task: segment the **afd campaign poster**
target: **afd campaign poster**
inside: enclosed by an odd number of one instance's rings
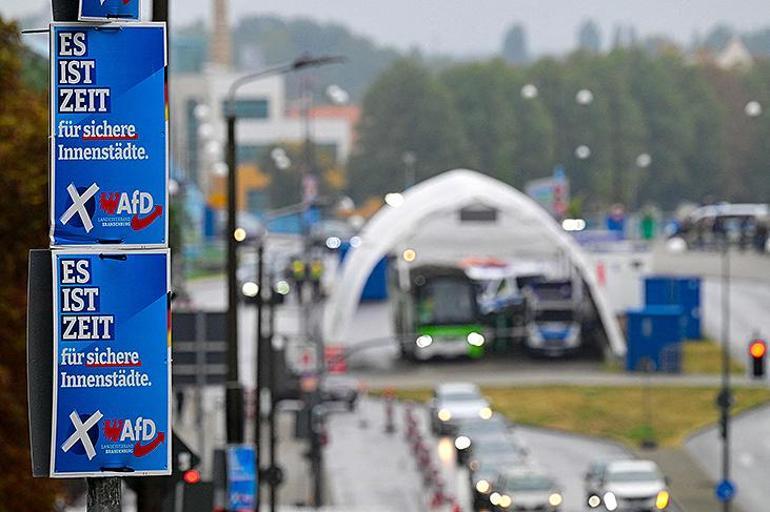
[[[115,20],[138,20],[140,13],[140,0],[79,0],[79,20],[88,21]]]
[[[227,483],[229,511],[234,512],[252,512],[256,509],[257,495],[256,451],[252,445],[231,445],[227,447]]]
[[[124,476],[168,475],[171,470],[170,371],[169,250],[162,249],[145,251],[100,252],[94,251],[54,251],[53,264],[54,290],[54,386],[51,464],[51,477]]]
[[[167,104],[165,92],[166,64],[165,23],[126,22],[97,25],[58,23],[51,24],[51,117],[51,243],[53,247],[100,245],[140,248],[161,247],[167,243],[167,203],[168,151]]]

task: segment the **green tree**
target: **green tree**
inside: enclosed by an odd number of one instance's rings
[[[362,117],[359,124],[357,148],[349,162],[350,189],[355,197],[361,198],[403,188],[403,154],[408,151],[413,152],[418,160],[415,167],[418,180],[422,180],[450,169],[473,164],[459,117],[448,91],[426,68],[421,62],[415,59],[403,59],[396,62],[377,79],[367,92],[364,99]]]
[[[9,199],[0,204],[1,243],[4,250],[0,254],[0,310],[3,320],[0,324],[0,346],[2,350],[0,361],[0,407],[4,413],[0,424],[0,437],[6,441],[0,444],[0,457],[6,468],[0,482],[0,512],[29,511],[51,511],[55,487],[51,480],[32,480],[28,441],[25,362],[25,352],[27,255],[30,248],[47,246],[47,130],[47,94],[30,90],[21,79],[21,56],[23,52],[16,25],[0,20],[0,160],[2,167],[0,174],[0,187]]]
[[[509,95],[510,71],[503,60],[494,60],[488,62],[460,65],[450,69],[441,75],[441,80],[447,87],[452,97],[454,105],[458,112],[463,114],[459,116],[469,145],[469,162],[480,171],[493,176],[505,182],[512,183],[514,179],[514,159],[518,133],[513,105]]]

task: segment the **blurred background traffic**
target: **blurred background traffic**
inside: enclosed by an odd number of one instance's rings
[[[584,6],[565,1],[472,4],[468,1],[304,4],[300,2],[157,1],[144,6],[144,16],[170,20],[168,93],[171,142],[171,243],[173,259],[175,474],[167,481],[127,478],[125,511],[227,511],[223,447],[242,440],[257,445],[262,508],[274,510],[405,511],[444,510],[531,511],[765,511],[770,448],[765,440],[770,417],[765,338],[769,333],[770,148],[770,18],[760,1],[727,7],[715,1],[596,2]],[[19,31],[44,28],[52,20],[49,2],[0,0],[0,183],[10,199],[0,205],[4,248],[0,310],[8,321],[0,332],[0,399],[6,412],[0,458],[22,469],[0,477],[0,510],[80,510],[84,491],[78,483],[57,484],[28,478],[24,368],[26,250],[46,245],[48,40],[43,34]],[[223,389],[234,374],[245,392],[235,407]]]

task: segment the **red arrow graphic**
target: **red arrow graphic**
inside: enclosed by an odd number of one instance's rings
[[[138,231],[143,229],[150,225],[155,219],[161,215],[163,208],[161,205],[156,205],[153,210],[148,215],[144,217],[140,217],[136,213],[131,219],[131,228]]]
[[[136,443],[133,450],[133,455],[136,457],[142,457],[148,454],[154,450],[158,445],[164,441],[165,437],[164,433],[160,432],[155,438],[147,444],[143,445],[139,442]]]

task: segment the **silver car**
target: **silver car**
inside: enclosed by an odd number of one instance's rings
[[[493,414],[488,401],[482,395],[477,385],[468,383],[445,383],[437,386],[434,390],[433,397],[429,404],[429,418],[432,430],[437,435],[445,435],[455,433],[458,421],[474,418],[485,420],[491,419]]]
[[[667,510],[671,499],[667,481],[655,462],[642,460],[624,460],[610,462],[605,467],[598,485],[597,493],[602,502],[596,508],[610,512],[654,512]]]

